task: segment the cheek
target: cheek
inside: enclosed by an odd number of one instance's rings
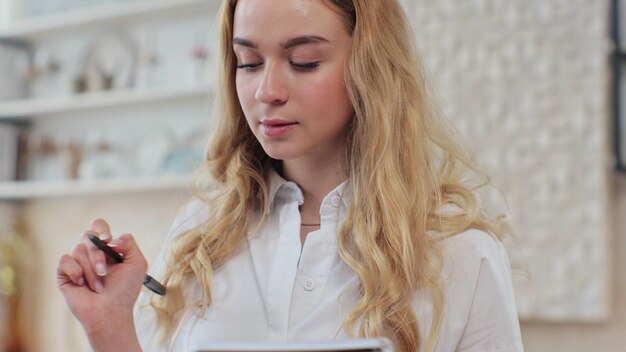
[[[235,82],[236,84],[236,91],[242,111],[249,126],[252,127],[253,122],[252,121],[253,113],[252,115],[254,100],[254,92],[249,81],[244,80],[237,78]],[[254,134],[254,128],[253,131]]]
[[[314,108],[319,111],[320,118],[336,120],[336,123],[341,124],[345,120],[349,119],[352,114],[353,109],[347,93],[342,71],[337,72],[329,75],[312,86],[308,93],[313,103],[314,101]]]
[[[244,111],[245,113],[249,109],[254,102],[254,97],[256,91],[252,80],[237,75],[235,83],[236,83],[236,89],[238,97]]]
[[[244,79],[241,79],[239,75],[237,75],[235,81],[237,95],[241,104],[245,106],[247,98],[246,97],[246,86],[243,80]]]

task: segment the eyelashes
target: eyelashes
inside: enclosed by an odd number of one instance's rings
[[[239,64],[238,66],[237,64],[237,69],[243,69],[244,71],[251,72],[255,72],[260,64]]]
[[[297,69],[303,72],[307,72],[312,71],[318,68],[320,63],[318,62],[298,63],[291,61],[290,60],[290,64]]]
[[[289,61],[290,65],[298,72],[310,72],[315,70],[319,67],[320,63],[319,61],[302,63],[291,61]],[[242,69],[247,72],[256,72],[262,63],[252,63],[248,64],[241,64],[237,65],[237,69]]]

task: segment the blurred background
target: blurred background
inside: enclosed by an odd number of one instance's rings
[[[0,0],[0,351],[89,351],[79,325],[74,321],[55,285],[55,267],[60,254],[68,252],[92,219],[102,217],[109,221],[115,235],[133,232],[149,259],[154,258],[175,214],[189,198],[187,182],[202,153],[210,127],[217,41],[215,18],[220,0]],[[497,191],[485,195],[493,208],[508,214],[516,236],[506,241],[514,267],[514,279],[526,351],[623,351],[626,339],[626,121],[622,42],[626,25],[626,4],[616,0],[403,0],[433,91],[444,115],[454,124],[486,170],[492,174]]]

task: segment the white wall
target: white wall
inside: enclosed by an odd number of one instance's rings
[[[611,221],[615,229],[610,242],[609,261],[611,268],[610,302],[612,307],[609,318],[602,322],[593,324],[572,323],[523,322],[522,327],[522,333],[526,351],[531,352],[550,352],[557,351],[580,352],[586,351],[623,352],[626,342],[626,216],[626,174],[621,174],[613,177],[613,200],[609,209]]]
[[[623,351],[626,342],[626,272],[626,175],[613,176],[610,171],[609,139],[611,122],[608,59],[608,0],[478,0],[466,1],[444,0],[414,0],[410,9],[418,44],[432,78],[444,112],[461,132],[481,161],[493,170],[496,182],[508,197],[512,222],[520,241],[509,247],[514,259],[528,265],[532,281],[527,290],[518,291],[520,310],[525,319],[522,325],[522,333],[527,351]]]
[[[607,257],[610,231],[607,212],[609,191],[607,180],[610,164],[607,133],[609,124],[608,86],[608,1],[524,0],[480,0],[466,1],[444,0],[437,1],[417,0],[412,10],[414,30],[443,112],[461,132],[463,140],[493,174],[497,186],[506,194],[512,222],[519,241],[509,248],[514,261],[526,264],[533,282],[518,285],[518,303],[521,314],[527,319],[558,321],[603,321],[611,308],[606,299],[610,282]]]

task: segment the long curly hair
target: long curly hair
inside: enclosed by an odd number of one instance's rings
[[[447,124],[429,97],[424,73],[415,50],[409,24],[397,0],[320,0],[341,16],[352,39],[345,70],[345,82],[355,114],[348,138],[349,171],[348,186],[352,190],[344,222],[338,234],[340,255],[359,277],[359,300],[345,318],[344,329],[349,335],[365,337],[386,336],[393,340],[398,351],[417,351],[422,341],[427,352],[435,349],[443,312],[442,267],[441,239],[471,228],[480,228],[498,237],[503,232],[500,223],[483,213],[475,195],[476,189],[490,181],[458,144],[454,128]],[[233,24],[237,0],[224,0],[221,10],[220,71],[215,130],[203,165],[194,178],[195,196],[207,203],[212,215],[201,225],[176,237],[164,281],[168,287],[168,296],[152,300],[164,341],[171,339],[185,312],[200,306],[205,310],[211,303],[212,275],[245,240],[249,230],[263,223],[269,195],[268,171],[272,166],[272,162],[248,127],[237,95],[235,83],[236,59],[232,46]],[[411,304],[416,290],[426,290],[433,303],[433,321],[418,322]],[[202,288],[203,295],[199,302],[186,302],[184,288],[192,280]],[[420,336],[418,325],[430,323],[429,336]],[[471,174],[482,181],[471,186],[466,181]],[[455,211],[442,211],[442,205],[452,205]]]

